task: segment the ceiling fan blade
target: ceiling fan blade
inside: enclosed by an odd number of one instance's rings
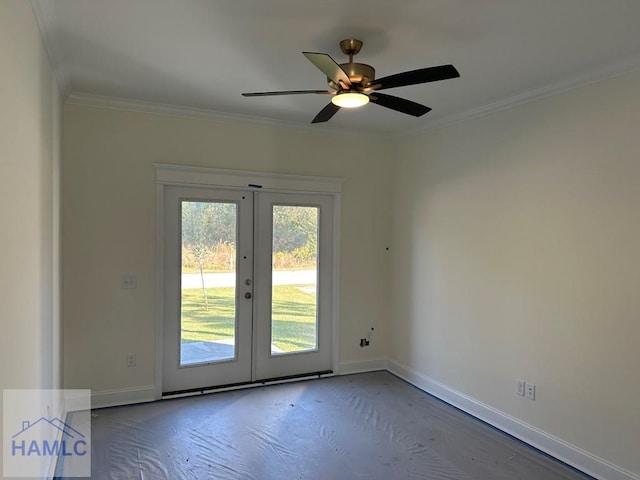
[[[323,90],[297,90],[295,91],[284,91],[264,92],[242,93],[242,96],[248,97],[263,96],[291,95],[306,94],[331,94],[335,92]]]
[[[327,54],[310,52],[303,52],[303,55],[337,85],[343,84],[346,88],[352,84],[346,72]]]
[[[377,79],[372,81],[369,87],[378,90],[406,86],[455,78],[460,77],[459,71],[452,65],[440,65],[442,66],[431,67],[400,73]]]
[[[370,101],[384,107],[416,117],[419,117],[431,111],[431,108],[412,101],[397,97],[376,92],[369,95]]]
[[[341,107],[338,106],[330,102],[330,103],[321,110],[312,121],[311,123],[320,123],[325,122],[332,118],[338,111]]]

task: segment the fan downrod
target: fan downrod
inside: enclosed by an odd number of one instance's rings
[[[353,62],[353,57],[359,53],[363,44],[361,40],[351,38],[340,41],[340,47],[343,53],[349,57],[348,63],[343,63],[339,65],[349,77],[354,91],[361,91],[370,82],[374,80],[375,76],[375,70],[372,66],[365,64]],[[342,90],[342,86],[335,83],[329,78],[327,78],[328,85],[337,90]]]
[[[345,39],[341,41],[339,45],[341,49],[344,54],[349,56],[349,63],[353,63],[353,56],[357,55],[360,51],[362,47],[363,43],[362,41],[354,38],[348,38],[350,39]]]

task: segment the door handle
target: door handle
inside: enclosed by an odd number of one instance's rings
[[[252,296],[251,292],[246,292],[244,296],[247,299],[251,299],[252,297]]]

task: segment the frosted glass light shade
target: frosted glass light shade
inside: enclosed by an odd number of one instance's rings
[[[358,93],[346,92],[348,93],[338,93],[331,99],[332,103],[338,106],[345,108],[356,108],[364,105],[369,102],[369,98],[366,94]]]

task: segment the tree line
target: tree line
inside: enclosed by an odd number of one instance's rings
[[[182,238],[183,248],[188,254],[189,261],[196,262],[198,270],[216,270],[221,268],[220,257],[226,255],[230,257],[235,255],[237,213],[235,203],[182,201]],[[273,209],[273,241],[274,262],[286,267],[286,263],[302,265],[314,262],[317,250],[318,222],[318,209],[314,207],[275,205]],[[231,266],[235,263],[227,260],[224,264]]]

